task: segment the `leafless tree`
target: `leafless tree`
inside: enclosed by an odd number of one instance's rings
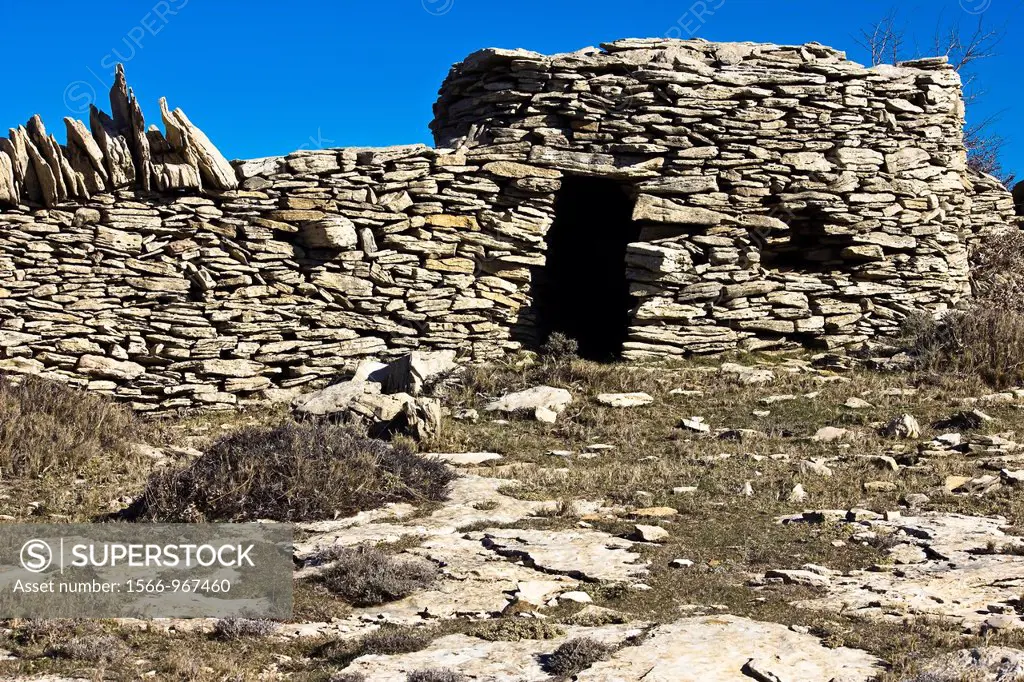
[[[912,47],[908,44],[907,27],[899,22],[899,9],[893,8],[883,17],[860,33],[857,42],[870,53],[873,65],[898,62],[923,56],[946,56],[953,67],[959,72],[963,81],[965,102],[970,106],[984,96],[985,92],[980,86],[978,64],[998,54],[997,50],[1006,33],[1005,27],[992,28],[986,24],[984,15],[979,16],[976,24],[965,25],[959,20],[948,21],[939,16],[928,50],[923,51],[916,45]],[[1002,167],[1000,156],[1006,141],[992,129],[999,116],[994,115],[965,129],[965,145],[968,151],[968,163],[972,169],[998,177],[1007,187],[1012,186],[1015,177]]]
[[[899,14],[897,8],[891,8],[884,17],[866,29],[862,30],[857,43],[870,52],[872,65],[875,66],[886,63],[895,63],[903,59],[904,47],[905,29],[897,25]]]

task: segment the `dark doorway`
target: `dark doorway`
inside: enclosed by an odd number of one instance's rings
[[[639,228],[632,222],[633,200],[622,184],[609,179],[570,176],[565,178],[556,200],[554,222],[547,235],[547,261],[535,295],[542,340],[555,331],[577,340],[581,357],[602,361],[613,360],[620,355],[626,338],[631,304],[625,266],[626,245],[639,238]]]

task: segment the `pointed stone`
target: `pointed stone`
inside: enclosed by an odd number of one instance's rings
[[[5,152],[0,149],[0,204],[16,206],[19,202],[19,197],[15,181],[13,163],[11,157]]]
[[[65,118],[68,142],[65,152],[68,162],[82,184],[86,195],[90,195],[103,192],[106,188],[106,172],[103,156],[94,138],[81,121]]]
[[[48,165],[54,180],[56,202],[65,201],[69,197],[61,162],[59,150],[51,141],[40,117],[35,114],[26,125],[29,139],[44,162]],[[37,172],[42,177],[43,173],[36,167]]]
[[[61,198],[57,182],[52,169],[31,141],[26,139],[27,148],[35,177],[38,183],[38,190],[41,201],[46,207],[54,207],[60,202]]]
[[[163,192],[178,190],[201,190],[202,184],[198,169],[187,163],[184,156],[173,149],[160,130],[153,126],[146,134],[152,157],[152,181],[153,189]]]
[[[238,180],[233,167],[201,130],[192,123],[180,108],[170,112],[165,98],[160,98],[161,113],[167,132],[168,140],[175,149],[185,155],[189,163],[198,168],[202,177],[204,184],[215,189],[224,190],[237,189]]]
[[[137,170],[137,179],[139,187],[146,191],[151,190],[152,163],[151,158],[151,152],[145,127],[144,117],[137,99],[133,91],[129,90],[129,103],[130,133],[134,163]]]
[[[127,139],[122,135],[117,133],[114,122],[111,118],[94,106],[90,107],[90,126],[94,137],[99,147],[103,153],[110,182],[109,183],[111,190],[130,186],[134,184],[136,175],[135,169]]]
[[[68,117],[64,119],[66,125],[68,146],[74,145],[81,148],[83,153],[95,171],[104,181],[109,177],[107,171],[103,153],[92,134],[82,121]]]
[[[109,97],[111,108],[111,115],[115,131],[120,134],[125,134],[131,129],[131,113],[128,89],[123,64],[118,63],[116,67],[115,80],[110,90]]]
[[[24,175],[23,169],[19,167],[18,151],[13,143],[10,139],[0,137],[0,154],[6,156],[11,166],[11,179],[14,190],[13,194],[14,198],[14,203],[17,203],[21,195]]]
[[[16,182],[23,184],[25,180],[29,164],[29,159],[27,150],[25,147],[21,129],[9,129],[9,137],[6,139],[0,139],[0,150],[5,151],[12,159],[14,174]]]
[[[67,148],[59,144],[52,134],[49,137],[49,146],[53,150],[60,167],[69,198],[74,198],[86,200],[90,198],[90,194],[86,188],[84,175],[78,172],[73,166],[68,158]]]
[[[24,126],[20,126],[16,129],[10,129],[10,142],[14,150],[15,167],[15,174],[21,183],[21,197],[34,204],[44,204],[43,184],[37,173],[28,148],[31,144]]]

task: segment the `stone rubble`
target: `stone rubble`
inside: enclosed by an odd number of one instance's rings
[[[1015,224],[1013,198],[996,180],[968,170],[963,140],[964,108],[959,75],[941,58],[866,69],[826,46],[629,39],[554,57],[521,50],[482,49],[454,67],[441,88],[432,126],[438,146],[299,150],[291,155],[229,162],[181,110],[159,103],[165,132],[146,126],[139,103],[119,68],[110,99],[112,115],[93,107],[88,123],[67,118],[67,144],[59,145],[37,116],[0,141],[0,372],[39,374],[111,395],[140,410],[227,409],[257,401],[285,401],[352,375],[362,359],[393,360],[416,350],[445,350],[473,360],[489,360],[543,340],[535,297],[545,282],[546,241],[563,178],[582,175],[621,181],[634,198],[635,237],[623,262],[633,301],[623,353],[628,359],[815,343],[838,349],[894,332],[911,312],[941,313],[970,295],[968,247],[982,235]],[[759,370],[738,380],[767,382],[770,372]]]

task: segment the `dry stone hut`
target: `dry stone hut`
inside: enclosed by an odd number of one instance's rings
[[[145,126],[141,109],[120,71],[111,94],[111,116],[94,108],[88,125],[67,118],[68,144],[60,146],[37,117],[0,142],[0,370],[43,374],[111,393],[143,409],[230,405],[249,400],[276,399],[331,382],[366,357],[387,359],[415,349],[455,349],[471,359],[493,358],[559,330],[577,338],[587,356],[636,358],[801,344],[840,347],[892,332],[910,311],[941,312],[970,295],[968,248],[981,233],[1013,224],[1013,198],[995,179],[968,171],[963,140],[964,109],[959,76],[940,58],[866,69],[822,44],[788,45],[628,39],[560,56],[494,49],[479,51],[451,69],[435,106],[436,148],[418,146],[301,151],[287,156],[229,163],[183,112],[162,105],[164,132]]]

